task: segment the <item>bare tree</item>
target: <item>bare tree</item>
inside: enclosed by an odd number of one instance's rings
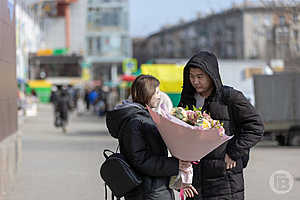
[[[279,44],[275,42],[283,38],[275,36],[273,42],[267,44],[271,45],[270,54],[273,58],[283,54],[285,55],[281,58],[284,58],[286,62],[286,67],[293,71],[299,71],[300,69],[298,66],[300,66],[299,51],[300,46],[298,37],[299,33],[299,19],[298,19],[300,12],[300,0],[259,0],[258,2],[264,7],[269,10],[271,10],[274,15],[278,17],[285,16],[288,18],[283,26],[280,23],[280,26],[276,25],[273,25],[273,31],[277,30],[278,31],[288,30],[287,35],[287,40],[283,41],[283,45],[281,40]],[[288,45],[286,49],[284,45]]]
[[[280,15],[283,13],[287,13],[291,15],[294,15],[299,13],[300,11],[300,0],[259,0],[259,1],[262,5],[264,7],[267,9],[271,9],[275,14]],[[290,23],[294,23],[294,21],[292,19]]]
[[[284,31],[288,30],[286,39],[286,44],[283,44],[288,46],[287,49],[282,49],[284,46],[280,44],[277,48],[272,48],[276,50],[278,50],[279,54],[281,54],[283,50],[285,55],[284,57],[285,59],[289,59],[297,57],[297,53],[299,55],[296,51],[299,51],[300,46],[298,42],[298,38],[299,19],[298,19],[300,12],[300,0],[259,0],[258,2],[264,7],[267,9],[271,10],[274,15],[278,17],[284,16],[288,16],[285,23],[288,23],[283,26],[272,27],[280,32],[280,30]],[[275,40],[282,39],[282,38],[276,36]]]

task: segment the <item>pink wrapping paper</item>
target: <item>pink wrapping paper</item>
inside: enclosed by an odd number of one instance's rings
[[[195,161],[199,160],[222,144],[228,140],[232,138],[232,136],[228,136],[225,134],[221,137],[218,129],[214,129],[204,130],[198,127],[192,126],[180,120],[163,110],[162,110],[161,114],[151,110],[148,106],[148,109],[152,118],[156,124],[159,131],[171,154],[175,157],[181,160],[188,161]]]

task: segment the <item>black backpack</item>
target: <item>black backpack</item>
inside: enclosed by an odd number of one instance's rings
[[[138,176],[126,161],[125,157],[120,153],[116,153],[106,149],[103,152],[103,154],[106,159],[101,166],[100,170],[100,174],[105,183],[105,200],[107,200],[107,186],[109,187],[112,192],[112,198],[113,200],[115,195],[117,199],[118,200],[119,199],[134,189],[142,183],[142,179]],[[110,155],[106,154],[108,153],[112,154]]]
[[[233,87],[225,86],[223,86],[222,91],[222,100],[225,105],[227,105],[228,109],[228,113],[230,117],[230,119],[233,124],[230,126],[234,128],[234,132],[240,133],[239,132],[240,129],[237,123],[231,108],[231,104],[229,100],[231,96],[231,92],[234,90]],[[247,165],[249,160],[250,149],[246,149],[248,150],[244,150],[244,154],[241,159],[242,159],[243,166],[245,169]]]

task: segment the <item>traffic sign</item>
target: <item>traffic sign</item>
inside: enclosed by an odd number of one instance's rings
[[[127,58],[129,59],[124,59],[122,65],[123,69],[123,73],[128,74],[129,74],[133,73],[137,71],[137,60],[133,58]]]

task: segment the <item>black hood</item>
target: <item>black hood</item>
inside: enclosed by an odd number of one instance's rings
[[[145,115],[149,116],[149,114],[145,107],[140,104],[136,103],[133,103],[129,101],[126,100],[122,102],[122,104],[117,105],[112,111],[108,111],[106,117],[106,125],[111,135],[115,138],[119,138],[122,128],[126,123],[129,119],[130,119],[135,115]]]
[[[213,82],[215,87],[215,92],[218,93],[221,89],[223,85],[221,79],[219,72],[219,68],[218,63],[216,56],[212,53],[205,51],[201,51],[192,57],[188,62],[184,68],[183,87],[182,94],[185,95],[191,95],[193,96],[196,91],[192,85],[189,78],[189,69],[191,66],[200,68],[203,71],[207,73]]]

